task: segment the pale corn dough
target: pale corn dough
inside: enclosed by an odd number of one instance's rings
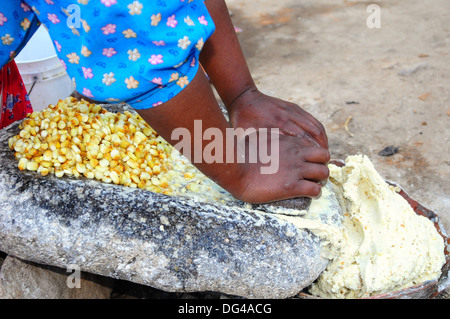
[[[401,289],[439,277],[445,260],[443,240],[430,220],[415,213],[405,199],[389,186],[377,172],[367,156],[356,155],[347,157],[343,168],[330,164],[330,181],[334,192],[341,206],[344,217],[339,231],[318,234],[330,238],[328,241],[332,244],[331,250],[335,250],[335,256],[319,278],[310,288],[310,293],[324,298],[353,298],[364,297]]]
[[[445,261],[443,240],[430,220],[415,213],[403,197],[396,192],[394,187],[388,185],[375,169],[367,156],[356,155],[347,157],[344,168],[329,164],[330,178],[319,199],[313,200],[308,211],[294,211],[283,208],[273,208],[273,214],[295,225],[299,228],[309,230],[321,238],[322,250],[322,257],[330,259],[328,267],[310,288],[310,293],[325,298],[355,298],[375,295],[408,287],[440,276],[442,267]],[[195,171],[195,177],[190,182],[197,184],[199,191],[192,192],[192,196],[223,203],[232,202],[234,198],[203,175],[186,161],[180,161],[181,171],[186,171],[186,165]],[[191,191],[182,194],[191,196]]]

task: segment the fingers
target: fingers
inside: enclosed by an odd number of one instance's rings
[[[293,125],[286,125],[291,132],[295,132],[297,136],[302,137],[302,131],[306,132],[310,136],[316,140],[323,148],[328,148],[328,140],[325,129],[321,123],[312,115],[303,109],[299,106],[295,104],[286,105],[287,109],[294,110],[291,116],[288,117]],[[299,127],[301,130],[299,131]]]
[[[302,175],[303,179],[305,179],[316,182],[320,182],[328,179],[329,175],[329,170],[327,166],[326,165],[311,163],[305,163],[303,167],[304,169],[303,173],[302,171]]]
[[[325,130],[320,122],[318,122],[315,118],[309,119],[313,116],[308,116],[308,118],[304,117],[301,121],[297,121],[292,124],[302,129],[297,131],[297,136],[302,137],[306,134],[318,142],[321,147],[328,148],[328,139]]]
[[[295,188],[292,193],[295,194],[295,197],[310,197],[315,198],[320,197],[321,193],[321,186],[318,184],[314,182],[306,180],[301,180],[296,184]]]
[[[329,162],[330,158],[330,154],[328,150],[324,148],[318,147],[306,147],[301,149],[301,153],[303,157],[303,158],[306,162],[317,163],[322,163],[324,164]]]

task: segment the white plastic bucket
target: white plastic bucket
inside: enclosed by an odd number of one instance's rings
[[[59,99],[63,99],[70,95],[73,91],[72,82],[56,54],[52,41],[46,29],[41,25],[20,53],[15,59],[30,98],[31,103],[34,111],[39,111],[45,108],[50,104],[56,104]]]

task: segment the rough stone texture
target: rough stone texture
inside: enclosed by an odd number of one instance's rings
[[[59,267],[65,269],[70,263],[80,265],[81,271],[134,282],[171,292],[213,291],[250,298],[285,298],[294,295],[317,278],[327,265],[327,261],[320,256],[320,242],[317,236],[306,230],[300,230],[292,224],[278,218],[274,215],[247,209],[243,206],[221,206],[186,198],[180,198],[83,179],[57,178],[50,175],[43,177],[33,172],[17,170],[17,162],[8,146],[8,138],[19,132],[18,122],[0,131],[0,245],[0,250],[23,260]]]
[[[30,262],[26,262],[11,256],[7,256],[0,272],[0,299],[105,299],[110,298],[112,290],[113,279],[85,273],[80,273],[79,284],[79,288],[75,287],[71,288],[67,285],[67,279],[72,280],[69,276],[72,272],[65,272],[64,269],[48,266],[38,265]]]

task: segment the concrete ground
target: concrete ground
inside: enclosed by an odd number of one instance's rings
[[[380,173],[387,179],[398,183],[411,197],[438,213],[448,234],[450,230],[450,189],[449,185],[450,159],[450,23],[450,2],[446,0],[413,0],[377,1],[380,11],[380,28],[369,28],[367,22],[376,22],[369,17],[374,11],[367,11],[367,7],[375,1],[318,0],[281,0],[277,1],[261,0],[227,0],[235,26],[243,30],[238,34],[252,73],[261,91],[297,103],[320,120],[327,129],[332,157],[343,159],[349,155],[359,153],[368,155]],[[377,155],[381,150],[391,145],[399,148],[399,152],[391,156]]]

